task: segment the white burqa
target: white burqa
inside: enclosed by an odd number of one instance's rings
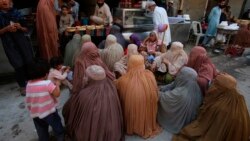
[[[158,35],[159,39],[161,39],[162,41],[163,35],[164,32],[160,33],[162,32],[158,32],[158,26],[161,24],[168,24],[168,28],[165,34],[165,37],[163,42],[167,45],[171,42],[171,36],[170,27],[167,14],[166,10],[164,8],[156,6],[153,12],[153,16],[154,28],[156,32]]]

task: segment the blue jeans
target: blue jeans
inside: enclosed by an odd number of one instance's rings
[[[40,141],[49,141],[49,133],[48,128],[49,130],[49,125],[51,126],[54,132],[57,139],[57,141],[63,141],[64,139],[64,129],[62,125],[60,116],[59,116],[57,111],[49,115],[42,119],[38,118],[33,118],[34,123],[38,134],[39,140]]]

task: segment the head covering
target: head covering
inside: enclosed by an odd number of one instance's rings
[[[198,74],[198,80],[197,78],[198,83],[200,86],[202,90],[203,94],[205,94],[205,93],[208,88],[209,84],[212,80],[217,74],[216,68],[215,67],[212,63],[207,55],[207,54],[206,50],[203,47],[197,46],[193,48],[192,48],[190,53],[189,55],[189,59],[187,65],[189,67],[193,68]]]
[[[134,44],[129,44],[128,47],[128,56],[139,54],[138,51],[138,46]]]
[[[214,82],[209,89],[207,94],[204,100],[203,106],[200,108],[201,110],[197,120],[192,123],[184,128],[182,130],[179,135],[174,137],[173,141],[192,140],[217,141],[236,141],[234,140],[248,141],[250,134],[250,119],[246,104],[244,98],[237,89],[237,84],[235,78],[229,75],[224,73],[219,75],[215,78]]]
[[[195,67],[198,67],[194,65],[197,63],[195,62],[199,60],[196,59],[200,56],[207,56],[206,48],[205,50],[204,48],[199,46],[195,46],[194,49],[193,47],[189,55],[189,60],[187,66],[188,66],[195,69],[196,71]]]
[[[113,71],[114,69],[114,64],[117,62],[123,57],[124,53],[123,47],[118,43],[114,43],[110,45],[105,48],[106,49],[100,50],[100,54],[102,59],[104,63],[108,66],[109,70]]]
[[[158,96],[157,91],[157,86],[156,81],[153,74],[149,70],[145,70],[144,61],[143,56],[139,55],[133,55],[129,58],[128,65],[128,72],[122,76],[117,80],[117,86],[118,92],[123,110],[124,121],[126,129],[125,129],[127,134],[136,134],[145,138],[151,137],[156,135],[160,132],[160,128],[156,121]]]
[[[165,53],[164,53],[160,56],[155,59],[156,67],[157,67],[159,71],[164,72],[168,71],[171,75],[176,75],[177,72],[178,74],[179,69],[185,65],[186,65],[188,61],[188,57],[186,53],[183,49],[183,44],[180,42],[173,42],[171,45],[170,49]],[[168,66],[165,65],[162,61],[164,58],[168,60],[169,62]]]
[[[129,58],[128,65],[128,71],[132,71],[132,69],[145,69],[144,58],[143,56],[139,55],[133,55]]]
[[[177,133],[186,125],[196,118],[198,109],[202,102],[202,94],[196,79],[197,79],[197,73],[192,68],[186,67],[184,67],[180,69],[180,70],[177,74],[175,81],[171,84],[164,86],[163,90],[160,94],[159,101],[158,120],[160,125],[165,129],[171,133]]]
[[[81,44],[82,42],[81,47],[83,43],[87,42],[91,42],[91,36],[88,34],[84,34],[81,38]]]
[[[74,62],[73,61],[75,53],[78,52],[80,44],[81,44],[81,35],[79,34],[75,34],[72,39],[73,40],[70,40],[66,46],[65,50],[64,65],[68,66],[73,67]]]
[[[110,35],[107,36],[105,43],[105,48],[106,48],[111,45],[117,43],[117,40],[115,36],[110,34]]]
[[[134,45],[135,43],[138,47],[141,46],[141,42],[137,34],[133,33],[130,37],[130,41],[131,39]]]
[[[122,112],[120,103],[116,88],[113,81],[109,79],[105,78],[105,73],[104,69],[100,66],[94,65],[90,65],[86,70],[86,74],[92,78],[99,81],[88,81],[88,84],[76,95],[72,95],[69,99],[65,104],[62,112],[64,117],[65,125],[69,138],[79,141],[122,141],[124,137],[124,133]],[[87,133],[89,134],[82,134]]]
[[[114,79],[114,77],[113,73],[109,71],[108,67],[103,63],[101,59],[97,48],[94,43],[90,42],[85,42],[82,47],[81,52],[77,58],[76,58],[74,71],[73,86],[73,92],[74,94],[78,94],[81,89],[85,86],[84,82],[83,78],[84,79],[85,72],[87,67],[91,65],[98,65],[104,68],[105,71],[108,78],[112,80]]]
[[[81,37],[81,41],[78,48],[75,50],[72,62],[74,66],[74,63],[78,55],[80,54],[82,45],[86,42],[91,42],[91,36],[88,34],[86,34]]]
[[[157,4],[153,1],[147,1],[146,3],[146,7],[153,6]]]
[[[105,70],[100,66],[96,65],[92,65],[88,67],[87,67],[86,71],[86,75],[93,80],[103,80],[106,76]]]
[[[128,59],[130,56],[140,54],[138,53],[138,49],[137,45],[133,44],[129,44],[128,47],[128,54],[122,57],[119,61],[115,63],[114,67],[114,71],[118,72],[122,75],[126,73],[127,71],[127,67]]]

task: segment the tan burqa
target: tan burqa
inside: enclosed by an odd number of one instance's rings
[[[236,87],[237,80],[231,76],[227,74],[220,74],[215,78],[214,82],[211,87],[210,87],[204,100],[204,102],[197,120],[183,128],[179,135],[173,136],[173,141],[196,141],[194,140],[201,141],[249,141],[250,131],[250,119],[246,104],[244,98],[238,91]]]
[[[114,71],[118,72],[122,75],[126,74],[127,72],[127,66],[128,60],[130,56],[139,54],[138,51],[138,46],[134,44],[129,44],[128,47],[128,54],[122,57],[119,61],[114,64]]]
[[[38,49],[41,58],[48,60],[53,57],[58,56],[58,33],[56,21],[54,6],[54,0],[40,0],[37,7],[36,21],[37,35],[39,46],[39,51]]]
[[[133,55],[129,58],[128,65],[128,72],[124,75],[118,79],[116,83],[122,107],[125,124],[125,130],[128,135],[136,134],[144,138],[148,138],[157,135],[161,130],[159,126],[156,121],[158,96],[157,84],[155,79],[153,73],[148,70],[145,70],[144,61],[143,56],[139,55]]]
[[[117,41],[116,37],[113,35],[108,35],[106,40],[105,43],[105,48],[102,50],[100,50],[100,54],[101,58],[106,65],[108,66],[109,70],[113,72],[114,70],[114,64],[117,62],[123,57],[124,53],[123,48]]]

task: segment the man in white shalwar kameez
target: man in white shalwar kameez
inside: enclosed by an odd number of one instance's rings
[[[168,17],[167,13],[165,9],[161,7],[158,7],[154,1],[148,1],[146,5],[149,11],[153,12],[153,17],[154,29],[158,35],[159,39],[163,40],[163,36],[164,32],[159,32],[158,29],[159,25],[166,24],[168,24],[168,29],[166,31],[163,43],[167,45],[171,42],[171,36],[170,27],[168,19]]]
[[[89,18],[96,24],[99,25],[108,25],[112,24],[113,20],[113,19],[109,6],[103,1],[105,0],[97,0],[97,4],[96,6],[94,15]]]

